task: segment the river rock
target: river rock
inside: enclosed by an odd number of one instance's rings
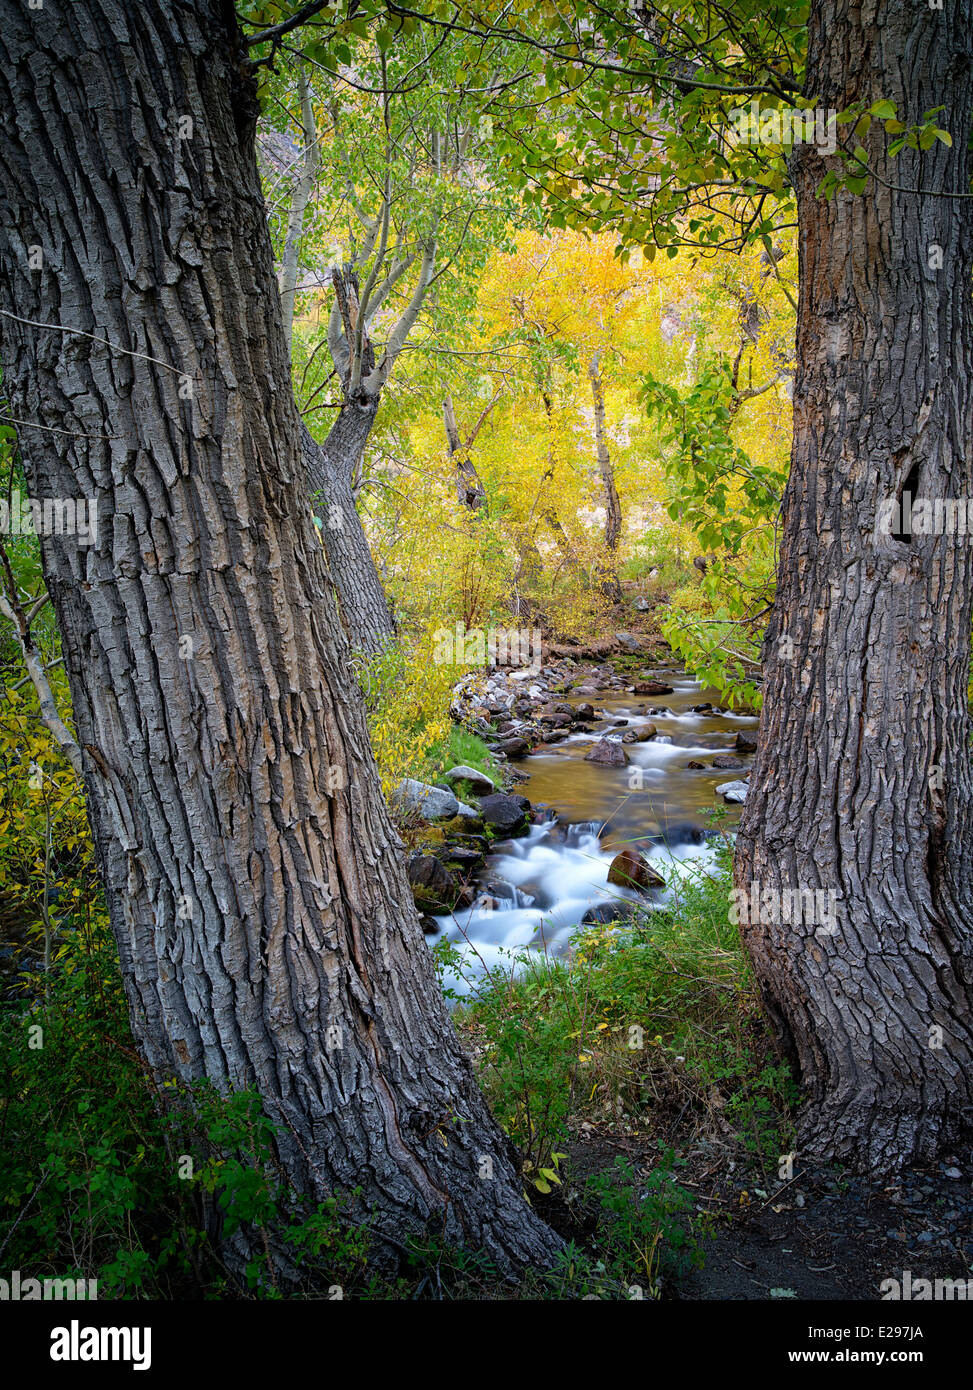
[[[428,822],[452,819],[458,814],[459,801],[451,791],[429,785],[412,778],[407,778],[400,782],[391,799],[403,812],[416,814]]]
[[[687,765],[688,770],[705,770],[705,764],[696,760],[691,760]]]
[[[747,792],[747,783],[738,780],[719,785],[716,789],[717,793],[721,794],[727,803],[740,804],[745,801]]]
[[[624,850],[612,861],[608,874],[608,883],[643,890],[665,887],[665,880],[651,866],[644,856],[630,847]]]
[[[616,643],[631,652],[639,652],[643,646],[640,638],[634,634],[629,632],[618,632],[614,634]]]
[[[487,776],[478,770],[466,765],[458,765],[445,773],[445,780],[450,783],[466,782],[475,795],[487,795],[496,791],[496,784]]]
[[[657,738],[657,729],[655,724],[651,723],[637,732],[637,741],[641,743]]]
[[[715,768],[728,770],[733,769],[739,769],[743,767],[742,761],[728,754],[720,754],[713,758],[712,765]]]
[[[736,751],[740,753],[751,754],[757,752],[757,734],[756,730],[748,730],[744,731],[739,731],[736,736],[735,747]]]
[[[628,764],[628,756],[618,740],[601,738],[586,756],[584,760],[610,766],[623,766]]]
[[[457,869],[467,876],[483,865],[484,855],[480,850],[467,845],[442,845],[433,851],[434,856],[446,865]]]
[[[459,801],[457,808],[457,818],[461,831],[474,833],[482,828],[482,818],[479,811]]]
[[[673,687],[657,680],[640,680],[634,684],[634,693],[639,696],[664,695],[664,694],[673,693]]]
[[[526,797],[514,794],[497,793],[482,798],[480,807],[482,818],[487,826],[504,835],[514,835],[526,828],[530,802]]]
[[[417,907],[421,913],[436,914],[451,912],[462,896],[462,886],[457,878],[436,856],[413,852],[407,862],[407,875]]]
[[[615,904],[607,903],[598,905],[588,909],[584,914],[581,920],[581,925],[603,925],[625,920],[628,904],[620,903]]]
[[[574,713],[574,718],[576,722],[588,722],[594,720],[595,716],[594,707],[589,703],[582,703],[575,708]]]
[[[501,739],[497,745],[498,751],[509,760],[517,760],[526,756],[529,752],[529,745],[525,739],[519,736],[515,736]]]

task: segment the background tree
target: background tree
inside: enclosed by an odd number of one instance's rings
[[[295,128],[304,151],[325,150],[313,199],[313,222],[300,247],[306,264],[327,263],[322,279],[331,289],[326,338],[330,372],[300,370],[310,422],[334,411],[319,448],[310,433],[305,439],[305,458],[314,494],[321,499],[322,533],[353,648],[372,658],[393,638],[395,627],[355,504],[364,453],[384,391],[406,346],[427,350],[450,317],[462,309],[471,276],[504,226],[511,202],[497,176],[489,126],[480,121],[480,94],[468,90],[454,43],[436,43],[422,27],[411,35],[366,29],[327,50],[312,48],[305,58],[286,48],[296,78],[300,115],[292,114],[289,83],[272,83],[268,115],[280,136]],[[304,222],[307,158],[295,183],[286,220],[281,210],[287,283],[294,281],[294,227]],[[285,290],[285,321],[296,300]],[[493,63],[502,66],[505,55],[493,44]],[[306,344],[300,355],[317,354],[320,344]]]

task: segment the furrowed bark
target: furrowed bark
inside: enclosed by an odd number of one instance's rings
[[[910,534],[883,523],[883,509],[905,491],[922,498],[971,497],[971,279],[973,244],[967,140],[973,109],[970,0],[937,9],[820,0],[812,9],[806,92],[826,109],[891,97],[908,123],[945,102],[937,121],[953,133],[953,144],[890,160],[879,121],[866,142],[876,178],[860,198],[842,192],[829,202],[816,194],[826,166],[812,146],[796,146],[791,167],[798,198],[801,270],[792,469],[786,492],[777,600],[767,642],[760,743],[738,839],[735,875],[738,888],[785,893],[804,887],[834,894],[834,922],[750,924],[743,929],[768,1011],[809,1095],[798,1142],[804,1150],[881,1174],[933,1156],[968,1132],[973,1114],[973,804],[967,686],[970,645],[973,538],[968,534]]]
[[[509,1145],[488,1112],[440,997],[402,865],[402,847],[387,816],[303,473],[302,447],[253,147],[255,98],[232,8],[215,0],[120,5],[113,0],[45,1],[43,9],[9,8],[0,37],[0,308],[50,329],[2,318],[4,385],[15,417],[63,434],[22,427],[19,435],[32,496],[96,498],[98,539],[86,548],[64,534],[42,538],[43,567],[62,631],[90,815],[139,1047],[156,1078],[256,1089],[279,1134],[278,1157],[293,1189],[314,1199],[360,1187],[358,1214],[399,1242],[412,1230],[485,1251],[505,1271],[552,1258],[559,1242],[526,1204]],[[114,349],[70,333],[72,327],[111,341]]]

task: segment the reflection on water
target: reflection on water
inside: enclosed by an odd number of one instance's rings
[[[663,676],[675,693],[646,699],[614,692],[587,698],[607,717],[598,721],[590,734],[577,734],[519,765],[531,775],[523,790],[535,806],[548,805],[557,819],[534,827],[526,837],[499,845],[478,878],[483,895],[495,908],[481,906],[437,919],[442,932],[459,948],[464,958],[463,978],[445,981],[459,994],[469,991],[469,978],[509,960],[507,953],[528,947],[563,953],[586,911],[638,895],[606,883],[610,862],[622,847],[634,844],[672,884],[681,875],[697,871],[713,854],[706,832],[708,815],[718,802],[715,787],[744,774],[753,759],[738,753],[743,769],[687,769],[689,760],[709,762],[715,752],[733,752],[737,731],[756,727],[757,718],[726,713],[692,713],[691,706],[718,702],[718,695],[682,673],[668,672]],[[611,767],[583,760],[593,745],[610,727],[619,718],[636,731],[651,723],[667,741],[625,744],[629,767]],[[632,768],[641,769],[640,790],[630,790]],[[739,807],[725,807],[731,827],[739,818]],[[661,905],[671,894],[671,887],[651,895]],[[665,713],[647,713],[665,706]]]

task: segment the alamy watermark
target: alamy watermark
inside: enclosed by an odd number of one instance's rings
[[[0,497],[0,535],[36,535],[40,536],[63,535],[74,536],[80,546],[97,545],[98,520],[96,498],[24,498],[17,489],[8,497]]]
[[[526,669],[535,674],[539,672],[543,663],[542,634],[540,629],[496,629],[468,628],[459,620],[453,629],[439,628],[433,634],[434,641],[433,660],[436,665],[472,665]]]
[[[8,1279],[0,1276],[0,1301],[82,1301],[97,1300],[97,1279],[83,1279],[48,1277],[23,1277],[20,1270],[12,1270]]]
[[[839,894],[833,890],[807,886],[779,889],[761,886],[759,882],[752,882],[748,888],[733,888],[730,893],[729,919],[735,925],[802,925],[815,928],[821,935],[836,935],[838,928],[837,917]]]
[[[729,113],[735,140],[740,144],[785,146],[813,144],[821,156],[834,154],[837,148],[837,111],[833,109],[761,108],[758,100],[754,99],[748,107],[736,108]]]
[[[889,498],[880,503],[875,528],[875,535],[960,536],[973,538],[973,498],[929,498],[909,495],[906,491],[901,499]]]
[[[882,1301],[973,1301],[973,1279],[952,1278],[914,1279],[910,1270],[903,1270],[900,1278],[889,1277],[883,1280],[879,1286]]]

